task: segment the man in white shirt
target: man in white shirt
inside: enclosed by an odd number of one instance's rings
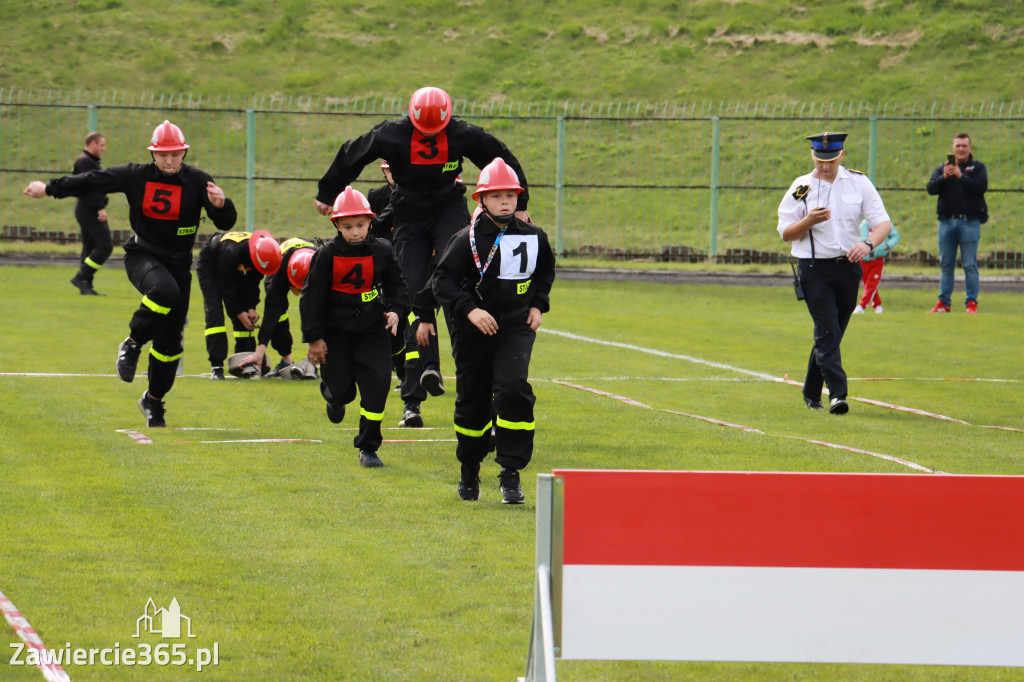
[[[799,274],[808,310],[814,322],[814,341],[803,388],[803,396],[808,409],[823,409],[821,394],[823,385],[828,385],[830,400],[829,412],[844,415],[849,409],[847,401],[847,378],[841,362],[840,344],[856,303],[862,271],[860,261],[886,239],[892,224],[877,190],[863,173],[849,170],[841,165],[845,155],[844,144],[848,134],[824,132],[804,138],[811,141],[811,154],[815,167],[813,171],[794,180],[779,206],[777,228],[784,241],[792,243],[792,255],[799,260]],[[871,230],[869,238],[861,240],[859,227],[862,220],[867,220]]]

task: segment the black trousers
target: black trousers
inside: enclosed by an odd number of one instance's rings
[[[456,455],[459,461],[466,464],[477,464],[487,457],[491,425],[495,427],[496,449],[495,459],[500,466],[521,470],[528,465],[532,457],[535,430],[534,413],[535,396],[528,381],[529,364],[536,335],[524,321],[518,325],[502,319],[497,333],[492,336],[481,334],[468,320],[454,323],[452,348],[456,366],[456,395],[454,419],[458,443]]]
[[[130,321],[131,338],[141,345],[152,341],[148,367],[148,390],[152,397],[161,398],[169,392],[174,383],[177,366],[183,351],[183,330],[186,322],[191,290],[191,258],[179,262],[167,262],[136,245],[131,244],[125,247],[124,265],[129,279],[144,298]]]
[[[75,206],[75,217],[80,227],[82,246],[80,258],[81,266],[78,275],[90,283],[96,271],[106,262],[112,251],[112,240],[108,222],[98,220],[96,209],[87,206],[79,200]]]
[[[203,298],[205,321],[205,337],[209,360],[211,367],[223,367],[228,354],[228,337],[225,316],[224,298],[217,281],[215,265],[216,254],[214,250],[205,248],[200,251],[197,267],[197,274]],[[251,352],[256,350],[258,329],[248,330],[237,317],[231,317],[231,322],[234,341],[234,353]]]
[[[814,323],[814,344],[810,356],[803,389],[804,398],[820,401],[823,384],[828,386],[831,398],[846,398],[848,394],[847,377],[842,365],[840,345],[855,306],[863,270],[859,263],[853,263],[844,258],[825,259],[799,259],[799,272],[807,307]]]
[[[354,400],[358,391],[360,402],[359,431],[353,442],[356,448],[376,453],[382,442],[381,423],[391,385],[391,365],[389,337],[390,333],[381,325],[356,333],[330,329],[326,331],[324,340],[327,346],[326,362],[321,365],[321,375],[333,402],[338,405],[346,405]]]
[[[401,216],[397,212],[393,236],[398,260],[408,287],[410,308],[417,293],[425,286],[433,272],[434,266],[454,234],[469,224],[470,219],[464,195],[459,195],[439,205],[430,207],[415,215],[404,215],[408,209],[403,209]],[[405,334],[405,355],[406,375],[401,388],[401,395],[404,401],[419,403],[426,399],[427,394],[420,384],[419,379],[424,369],[429,366],[440,367],[440,357],[437,343],[420,348],[415,339],[415,329],[409,324]],[[445,319],[451,334],[451,321]]]

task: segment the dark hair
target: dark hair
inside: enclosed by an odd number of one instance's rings
[[[85,146],[88,146],[102,139],[105,139],[105,136],[98,132],[90,132],[85,139]]]
[[[967,133],[962,132],[955,135],[954,139],[967,139],[969,143],[971,142],[970,137]]]

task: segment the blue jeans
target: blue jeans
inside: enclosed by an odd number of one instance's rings
[[[945,305],[950,306],[954,283],[954,275],[957,257],[957,249],[959,248],[965,279],[965,302],[977,301],[979,289],[979,280],[977,260],[978,245],[980,238],[981,225],[979,220],[939,219],[938,237],[940,261],[940,289],[939,298]]]

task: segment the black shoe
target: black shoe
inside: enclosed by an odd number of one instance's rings
[[[812,399],[805,396],[804,399],[805,403],[809,409],[814,410],[823,410],[824,408],[822,404],[819,400]]]
[[[442,377],[439,371],[435,368],[428,368],[421,374],[420,381],[421,386],[432,396],[439,396],[444,394],[445,390]]]
[[[505,468],[503,467],[499,475],[500,489],[503,504],[522,504],[525,500],[525,496],[521,489],[519,474],[518,470]]]
[[[458,493],[461,499],[465,501],[476,501],[480,499],[481,493],[479,474],[479,464],[474,466],[470,465],[462,464],[460,481],[458,485]]]
[[[832,414],[839,414],[837,415],[845,414],[849,411],[849,407],[845,398],[832,398],[830,402],[829,412]]]
[[[418,403],[406,403],[403,415],[403,419],[398,426],[400,426],[416,428],[423,427],[424,424]]]
[[[344,405],[338,405],[335,401],[325,381],[320,381],[320,387],[321,393],[326,403],[326,413],[329,420],[333,423],[337,424],[342,422],[344,418],[346,410]]]
[[[276,375],[280,373],[280,371],[288,367],[292,366],[293,363],[286,362],[282,359],[273,369],[271,373]]]
[[[212,367],[210,376],[211,380],[225,380],[225,377],[223,367]]]
[[[385,465],[375,453],[364,450],[359,450],[359,462],[361,466],[369,468],[379,468]]]
[[[163,401],[150,398],[147,390],[138,401],[139,407],[146,419],[148,427],[166,427],[165,417],[165,405]]]
[[[95,291],[91,281],[83,278],[77,273],[69,282],[79,289],[81,295],[101,295]]]
[[[141,350],[141,346],[129,337],[119,345],[116,367],[118,376],[125,382],[131,383],[134,378]]]

